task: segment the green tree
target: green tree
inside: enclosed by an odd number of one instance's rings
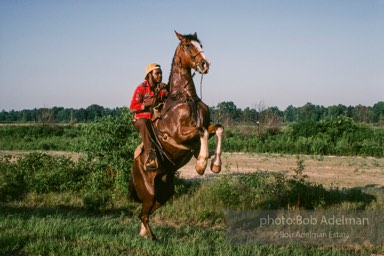
[[[315,105],[309,102],[303,106],[298,109],[299,119],[300,121],[313,120],[314,120],[313,115],[313,114],[315,111]]]
[[[363,122],[368,123],[369,121],[370,112],[368,107],[364,106],[360,104],[356,106],[352,114],[353,115],[353,119],[357,122]]]
[[[328,116],[332,119],[336,118],[340,116],[346,116],[347,112],[347,107],[341,104],[337,105],[335,105],[328,107]]]
[[[375,104],[374,104],[373,108],[373,112],[374,118],[373,116],[373,121],[377,123],[384,123],[384,101],[381,101]]]
[[[87,112],[84,108],[80,108],[80,109],[75,110],[73,116],[74,114],[74,119],[78,121],[77,122],[83,123],[87,121]]]
[[[234,102],[230,101],[228,102],[222,102],[218,104],[216,108],[217,118],[217,122],[222,123],[226,126],[229,126],[233,124],[238,121],[241,116],[241,109],[238,109]]]
[[[254,109],[252,109],[248,107],[242,111],[242,121],[245,123],[250,123],[248,124],[256,123],[258,118],[258,112]]]
[[[284,121],[287,122],[292,122],[297,121],[298,117],[298,115],[297,108],[296,108],[291,105],[289,105],[284,112]]]
[[[91,104],[93,105],[88,106],[86,110],[87,112],[87,120],[89,121],[93,121],[100,117],[102,117],[104,113],[104,107],[100,106],[96,104]]]

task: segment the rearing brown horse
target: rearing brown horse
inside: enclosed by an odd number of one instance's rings
[[[142,207],[139,217],[142,221],[140,235],[151,239],[155,239],[149,225],[149,215],[170,199],[174,192],[173,178],[176,171],[187,163],[193,155],[198,159],[195,167],[198,174],[203,175],[209,158],[208,141],[209,137],[216,134],[217,140],[216,148],[210,169],[215,173],[221,172],[221,146],[223,127],[219,125],[210,125],[210,115],[208,106],[202,102],[197,95],[191,72],[192,68],[202,74],[208,73],[210,63],[206,58],[196,33],[192,35],[181,35],[175,31],[177,37],[180,41],[177,47],[173,58],[171,71],[169,79],[169,93],[162,109],[160,118],[154,124],[154,131],[157,137],[159,168],[154,171],[144,171],[144,156],[141,152],[140,146],[136,149],[130,186],[131,197],[142,203]]]

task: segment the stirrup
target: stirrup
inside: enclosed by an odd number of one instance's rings
[[[144,170],[147,171],[153,171],[158,169],[158,163],[156,154],[155,150],[152,150],[148,156],[144,164]]]

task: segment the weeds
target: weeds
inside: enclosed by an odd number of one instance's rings
[[[355,122],[349,118],[339,117],[331,120],[316,121],[306,121],[289,124],[283,131],[265,132],[262,137],[258,137],[258,126],[249,126],[245,128],[241,126],[229,127],[224,131],[224,138],[223,151],[229,152],[271,153],[321,155],[365,156],[384,157],[384,128],[375,128]],[[134,134],[131,123],[132,115],[122,108],[119,115],[101,117],[95,122],[77,126],[44,126],[40,125],[20,126],[0,126],[0,149],[5,150],[54,150],[83,151],[99,142],[98,146],[105,147],[113,142],[113,146],[121,145],[123,150],[138,142],[137,137],[126,134]],[[88,144],[90,136],[96,138],[93,145]],[[210,139],[209,144],[213,148],[216,141]],[[104,134],[107,138],[100,140]],[[117,140],[125,137],[125,140]]]
[[[131,115],[126,112],[118,118],[107,117],[81,130],[85,133],[82,149],[86,157],[74,162],[69,158],[36,152],[22,156],[16,161],[9,156],[0,157],[0,240],[0,255],[160,255],[244,255],[289,254],[346,255],[354,252],[341,248],[322,248],[303,246],[276,247],[269,245],[232,245],[226,241],[224,212],[228,209],[244,210],[261,209],[271,210],[280,209],[286,210],[301,209],[383,209],[383,198],[382,191],[364,190],[359,188],[341,189],[334,187],[327,189],[321,185],[309,182],[305,173],[305,161],[298,156],[293,178],[277,173],[259,171],[247,174],[231,174],[230,170],[233,166],[227,165],[223,174],[215,179],[199,180],[185,180],[175,177],[175,196],[153,215],[154,227],[160,239],[159,245],[136,237],[140,225],[135,216],[139,210],[139,205],[128,202],[126,190],[134,147],[138,144],[137,137],[130,125]],[[233,141],[235,146],[226,142],[227,147],[240,147],[249,150],[271,151],[302,150],[314,150],[325,151],[323,142],[332,143],[340,136],[344,137],[343,143],[339,143],[338,149],[344,148],[349,150],[351,140],[346,139],[346,128],[358,129],[353,124],[340,122],[331,125],[333,134],[314,139],[317,135],[314,130],[309,129],[307,134],[297,135],[297,141],[284,134],[268,135],[262,142],[240,134],[230,132],[229,141]],[[379,248],[368,249],[368,254],[380,252]],[[237,139],[239,135],[243,136],[242,140]],[[78,136],[73,133],[70,138]],[[27,139],[33,142],[33,137]],[[372,165],[379,165],[373,161]]]
[[[114,175],[97,171],[87,162],[68,164],[70,160],[49,156],[39,153],[24,158],[16,162],[9,161],[9,157],[3,157],[0,162],[1,170],[0,175],[6,182],[13,181],[17,185],[19,180],[3,174],[5,170],[16,170],[19,161],[24,168],[24,172],[30,172],[27,181],[23,181],[14,188],[24,189],[25,199],[13,198],[11,203],[0,203],[0,226],[5,232],[0,232],[0,255],[30,255],[53,254],[67,255],[82,254],[102,255],[141,254],[161,255],[165,253],[178,255],[195,254],[248,255],[257,252],[261,255],[268,254],[285,253],[305,254],[309,251],[319,254],[343,255],[351,252],[344,248],[334,248],[329,250],[324,248],[301,246],[293,246],[289,248],[267,245],[243,245],[239,246],[228,243],[225,230],[225,213],[227,209],[245,210],[260,209],[325,209],[329,208],[346,209],[383,209],[382,193],[368,193],[358,188],[340,190],[336,188],[326,189],[319,185],[308,182],[305,178],[305,164],[299,157],[295,171],[297,178],[289,178],[281,174],[261,171],[247,174],[225,174],[215,179],[203,180],[185,180],[175,177],[175,196],[163,207],[154,213],[152,220],[160,241],[159,245],[137,237],[139,222],[135,217],[139,210],[139,206],[127,201],[126,197],[115,193]],[[60,187],[54,182],[50,185],[49,179],[57,179],[55,169],[70,173],[70,168],[84,171],[84,176],[69,186]],[[45,190],[36,190],[29,180],[36,180]],[[42,172],[53,172],[38,181],[37,177],[42,177]],[[2,186],[2,194],[6,194],[10,186]],[[63,175],[63,185],[66,179],[70,180],[71,175]],[[373,253],[379,250],[373,247],[369,252]],[[49,164],[53,170],[48,169]]]

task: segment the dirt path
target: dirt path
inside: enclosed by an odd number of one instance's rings
[[[304,174],[309,176],[309,181],[324,185],[326,187],[334,186],[339,188],[346,187],[377,187],[384,188],[384,158],[345,157],[325,156],[308,156],[304,155],[299,157],[304,160]],[[298,166],[297,161],[297,157],[292,155],[264,154],[228,153],[224,153],[222,158],[223,162],[222,173],[247,173],[259,170],[284,173],[284,175],[291,176],[295,174],[294,169]],[[195,159],[192,159],[189,163],[180,170],[181,177],[188,178],[203,178],[215,175],[207,168],[205,175],[199,176],[194,169]]]
[[[384,158],[360,157],[313,156],[303,155],[299,157],[304,160],[304,174],[308,176],[310,181],[316,183],[329,187],[333,186],[341,188],[346,187],[377,187],[384,188]],[[199,176],[194,169],[195,161],[194,157],[187,165],[180,169],[180,176],[187,179],[204,178],[220,175],[227,173],[245,173],[254,172],[258,170],[264,171],[279,172],[285,175],[290,176],[294,175],[294,169],[298,166],[297,161],[297,157],[293,155],[265,154],[231,153],[224,153],[222,157],[223,166],[221,174],[214,174],[207,168],[206,172],[203,176]],[[75,162],[79,157],[79,153],[75,153],[58,151],[48,151],[49,154],[70,156]],[[30,151],[0,151],[0,155],[11,155],[15,156],[23,154],[30,153]]]

